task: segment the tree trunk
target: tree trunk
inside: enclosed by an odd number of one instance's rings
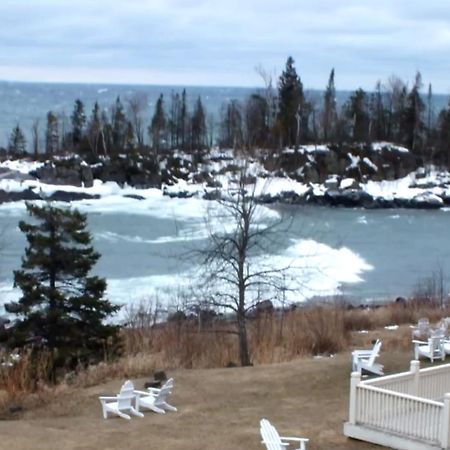
[[[238,328],[239,346],[239,350],[240,360],[241,366],[250,366],[251,364],[248,346],[246,323],[245,310],[238,310],[237,316]]]

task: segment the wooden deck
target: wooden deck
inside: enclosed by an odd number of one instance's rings
[[[410,371],[398,374],[362,381],[359,373],[353,373],[351,380],[349,421],[344,425],[344,434],[349,437],[362,440],[395,449],[404,450],[415,450],[450,449],[450,390],[450,364],[420,370],[418,361],[412,361]]]

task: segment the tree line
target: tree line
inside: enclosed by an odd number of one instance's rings
[[[76,99],[70,119],[70,126],[53,112],[48,112],[45,129],[45,149],[40,149],[39,122],[33,122],[31,151],[37,158],[41,152],[51,156],[61,151],[75,151],[93,158],[137,151],[157,154],[177,149],[197,154],[215,145],[240,151],[273,150],[307,144],[369,143],[375,141],[386,141],[405,146],[425,163],[433,162],[448,165],[450,155],[450,104],[438,112],[435,111],[431,83],[424,94],[421,73],[417,72],[412,86],[395,76],[390,77],[386,83],[377,82],[373,91],[369,92],[359,88],[352,92],[343,104],[339,105],[336,99],[335,72],[332,68],[324,92],[314,96],[305,91],[292,56],[288,58],[275,87],[272,77],[260,69],[265,86],[252,94],[244,101],[232,99],[222,105],[218,119],[207,113],[200,96],[189,108],[186,90],[178,92],[173,91],[168,100],[161,94],[156,102],[151,120],[145,117],[148,104],[146,96],[137,94],[123,102],[119,96],[108,110],[102,109],[96,101],[91,112],[87,115],[83,101]],[[12,131],[8,148],[9,152],[18,156],[26,153],[27,145],[24,133],[18,124]]]

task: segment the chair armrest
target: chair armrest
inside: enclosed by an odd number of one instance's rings
[[[294,441],[299,442],[308,442],[309,440],[308,438],[304,438],[290,437],[281,437],[282,440]]]
[[[113,401],[118,399],[118,397],[116,396],[100,396],[99,399],[101,401]]]
[[[372,350],[359,350],[357,349],[352,351],[352,354],[359,355],[371,354],[372,352]]]
[[[134,390],[134,394],[141,396],[148,396],[150,393],[146,391]]]
[[[260,442],[263,444],[271,444],[280,445],[280,443],[279,441],[270,441],[264,440]],[[281,443],[281,445],[285,446],[286,447],[290,446],[289,445],[288,443]]]
[[[151,392],[149,393],[156,393],[156,394],[160,392],[162,390],[159,388],[155,388],[149,387],[151,388],[147,388],[147,393]]]

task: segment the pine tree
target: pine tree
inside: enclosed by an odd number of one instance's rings
[[[376,141],[381,141],[386,139],[386,113],[385,108],[383,102],[383,95],[380,81],[377,81],[375,88],[375,92],[371,95],[370,110],[370,138]]]
[[[187,135],[188,135],[187,128],[188,121],[189,115],[187,107],[187,98],[186,91],[187,90],[183,89],[181,99],[180,113],[179,126],[179,134],[181,142],[181,146],[183,150],[187,150],[187,140],[188,142]]]
[[[299,142],[302,122],[304,122],[303,117],[305,104],[303,90],[303,86],[294,66],[294,61],[292,57],[288,57],[285,69],[279,79],[278,87],[279,99],[279,109],[278,118],[281,131],[282,145],[289,146],[295,145],[297,146]]]
[[[152,146],[156,153],[163,149],[165,145],[166,127],[167,123],[164,109],[164,105],[163,94],[160,94],[155,107],[155,111],[149,129],[149,133],[151,137],[152,141]]]
[[[95,102],[89,121],[88,125],[88,129],[87,136],[90,148],[95,159],[98,157],[99,153],[105,154],[104,139],[102,121],[100,108],[97,102]]]
[[[206,124],[205,113],[203,105],[199,96],[195,105],[194,110],[192,114],[191,125],[191,146],[192,150],[199,152],[205,148],[207,132],[206,131]]]
[[[10,153],[16,157],[20,157],[26,155],[26,139],[18,123],[13,129],[9,140],[8,149],[9,153]]]
[[[46,143],[46,153],[51,156],[57,152],[59,147],[59,130],[58,119],[56,115],[50,110],[47,115]]]
[[[357,142],[367,142],[369,135],[369,116],[366,92],[360,88],[352,94],[352,95],[345,106],[346,115],[350,122],[351,134],[353,140]]]
[[[84,106],[81,100],[77,99],[75,102],[73,112],[71,116],[72,130],[72,141],[74,145],[79,144],[83,136],[84,128],[86,124],[86,116],[84,110]]]
[[[414,85],[406,98],[406,103],[401,120],[401,134],[403,139],[403,143],[413,152],[417,154],[420,153],[421,146],[425,125],[423,121],[423,114],[425,109],[425,105],[421,97],[420,92],[422,85],[422,80],[420,72],[417,72]]]
[[[116,334],[116,327],[103,324],[103,320],[119,309],[104,298],[106,280],[89,274],[100,256],[91,245],[92,237],[86,229],[86,215],[70,209],[59,209],[49,205],[39,206],[27,204],[27,210],[34,222],[20,221],[19,228],[25,234],[28,244],[22,262],[22,269],[14,272],[14,285],[22,290],[22,297],[17,301],[5,305],[6,310],[17,317],[14,325],[13,344],[19,346],[39,340],[56,353],[54,362],[56,366],[73,365],[80,361],[85,362],[89,359],[99,359],[102,355],[106,340]]]
[[[243,129],[242,108],[240,103],[236,100],[232,100],[222,106],[221,136],[221,145],[228,148],[237,149],[241,149],[243,144]]]
[[[125,137],[125,151],[128,153],[132,153],[136,148],[136,136],[135,131],[131,122],[128,122],[127,129]]]
[[[245,120],[246,142],[247,149],[251,150],[258,147],[262,148],[267,145],[268,139],[269,107],[266,98],[257,94],[252,94],[248,99],[245,106]]]
[[[117,97],[115,104],[113,108],[111,127],[111,132],[112,146],[114,151],[118,152],[123,151],[125,144],[125,140],[128,124],[123,105],[119,97]]]
[[[334,78],[335,73],[333,68],[331,71],[326,89],[324,95],[323,125],[323,136],[325,141],[333,140],[334,134],[334,130],[336,122],[336,94]]]

